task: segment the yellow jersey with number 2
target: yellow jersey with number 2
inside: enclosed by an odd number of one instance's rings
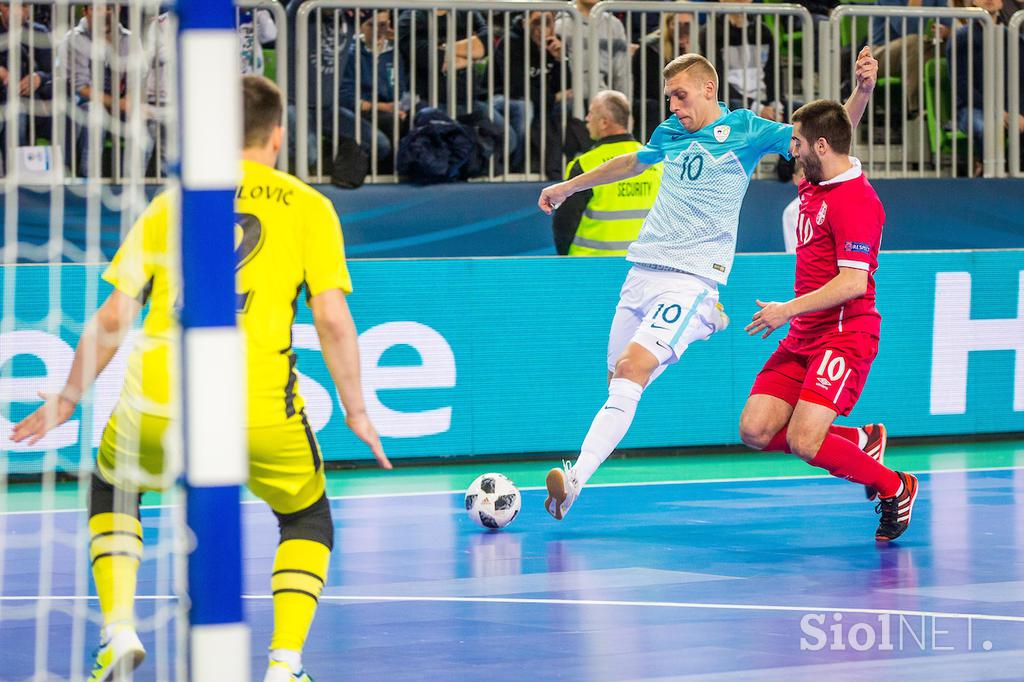
[[[297,387],[296,356],[292,346],[292,326],[303,287],[310,297],[334,287],[350,294],[353,285],[345,262],[341,225],[334,207],[326,197],[293,176],[255,162],[242,161],[242,179],[236,191],[236,222],[235,229],[238,323],[244,335],[247,366],[248,426],[261,427],[284,423],[300,412],[304,404]],[[125,406],[146,414],[169,417],[174,390],[171,378],[176,372],[173,337],[177,335],[176,303],[180,294],[177,279],[177,239],[173,240],[167,228],[177,220],[177,208],[171,192],[158,195],[140,216],[102,277],[123,293],[150,305],[129,360],[122,397]]]

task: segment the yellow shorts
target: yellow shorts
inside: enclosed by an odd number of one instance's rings
[[[286,515],[309,507],[324,494],[325,479],[319,446],[303,410],[280,425],[248,429],[249,467],[248,488],[264,501],[275,511]],[[129,408],[119,401],[105,428],[97,456],[98,469],[108,482],[122,489],[163,490],[173,484],[178,467],[165,471],[165,452],[182,452],[168,441],[176,432],[168,428],[170,419],[144,414]]]

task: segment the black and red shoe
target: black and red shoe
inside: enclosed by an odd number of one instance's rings
[[[875,536],[876,542],[886,542],[894,540],[902,535],[908,527],[911,519],[912,508],[919,489],[918,479],[912,474],[900,472],[895,472],[899,477],[903,485],[900,493],[891,497],[880,498],[875,508],[876,513],[881,513],[881,518]]]
[[[863,451],[874,459],[880,464],[884,464],[884,457],[887,441],[887,432],[884,424],[869,424],[862,427],[867,436],[867,441],[863,449]],[[865,493],[868,500],[871,501],[875,500],[877,496],[877,492],[873,486],[865,486]]]

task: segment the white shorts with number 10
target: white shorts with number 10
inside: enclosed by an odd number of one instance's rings
[[[611,327],[607,359],[609,372],[614,372],[616,362],[630,342],[640,344],[663,362],[651,377],[652,381],[666,367],[676,362],[691,343],[707,339],[724,324],[716,307],[718,300],[717,282],[687,273],[653,270],[637,264],[629,272],[620,292],[620,298]]]

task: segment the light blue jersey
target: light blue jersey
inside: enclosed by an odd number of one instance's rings
[[[639,162],[649,165],[664,161],[664,169],[660,190],[635,242],[629,247],[627,259],[634,262],[681,270],[725,284],[734,259],[740,208],[752,174],[762,158],[770,154],[781,154],[788,158],[793,126],[762,119],[747,109],[731,111],[721,102],[722,117],[693,133],[687,132],[674,115],[657,127],[648,143],[638,152]]]

